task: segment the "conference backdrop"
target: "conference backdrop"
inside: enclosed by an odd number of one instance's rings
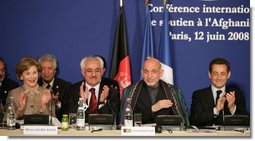
[[[0,0],[0,55],[6,61],[10,78],[18,81],[15,74],[15,67],[17,63],[22,57],[31,56],[37,58],[46,53],[54,54],[58,60],[58,77],[62,78],[73,83],[82,80],[81,70],[79,64],[81,59],[86,56],[95,55],[100,55],[106,58],[107,66],[107,70],[105,76],[109,75],[117,21],[119,14],[120,0]],[[208,65],[211,60],[217,57],[223,57],[231,62],[231,70],[232,74],[228,84],[237,85],[244,92],[247,104],[247,110],[250,111],[250,27],[250,4],[249,0],[167,0],[166,6],[168,11],[169,19],[169,34],[171,53],[168,57],[171,57],[173,71],[174,85],[182,89],[188,107],[190,108],[192,93],[195,90],[210,86],[210,81],[208,77]],[[124,0],[124,6],[126,21],[128,52],[130,59],[131,66],[132,82],[136,82],[140,79],[141,65],[141,57],[144,40],[146,13],[146,9],[145,0]],[[148,7],[151,16],[152,38],[156,56],[159,51],[159,46],[161,38],[161,30],[163,27],[163,0],[150,0]]]

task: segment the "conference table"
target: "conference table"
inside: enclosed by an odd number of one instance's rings
[[[121,130],[104,130],[92,132],[90,131],[92,130],[76,131],[76,129],[70,129],[67,131],[63,131],[60,129],[58,129],[58,133],[55,135],[35,135],[37,134],[27,135],[23,134],[23,130],[21,129],[12,130],[0,129],[0,136],[22,137],[29,136],[66,136],[73,137],[77,136],[82,137],[80,136],[89,137],[95,136],[99,137],[106,136],[110,137],[115,136],[120,136],[124,138],[128,136],[122,136],[121,134]],[[161,133],[156,133],[155,136],[158,137],[189,137],[187,136],[196,137],[241,137],[251,137],[251,135],[250,130],[247,130],[243,132],[235,131],[223,131],[207,132],[203,132],[183,131],[174,131],[170,132],[168,131],[164,131]]]

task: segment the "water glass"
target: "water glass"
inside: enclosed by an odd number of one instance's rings
[[[77,116],[76,113],[69,113],[69,127],[73,129],[77,128],[76,127],[76,120]]]
[[[0,125],[0,129],[6,129],[7,125],[6,122],[1,122]]]
[[[134,126],[141,126],[142,124],[142,114],[140,113],[135,113],[134,116]]]

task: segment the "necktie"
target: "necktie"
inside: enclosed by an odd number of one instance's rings
[[[217,103],[218,98],[219,100],[220,95],[222,92],[222,90],[218,90],[216,91],[217,95],[216,100],[216,105]],[[219,115],[222,115],[222,109],[219,113]]]
[[[49,89],[51,88],[51,86],[48,82],[46,88]]]
[[[98,108],[97,101],[95,94],[95,88],[91,88],[90,90],[91,94],[91,97],[89,107],[89,113],[92,114],[97,113],[98,112]]]
[[[216,93],[217,93],[216,102],[214,103],[217,103],[218,98],[219,100],[220,95],[222,92],[222,90],[217,90]]]

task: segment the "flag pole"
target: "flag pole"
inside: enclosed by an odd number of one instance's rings
[[[124,6],[123,5],[123,0],[120,0],[120,7]]]

